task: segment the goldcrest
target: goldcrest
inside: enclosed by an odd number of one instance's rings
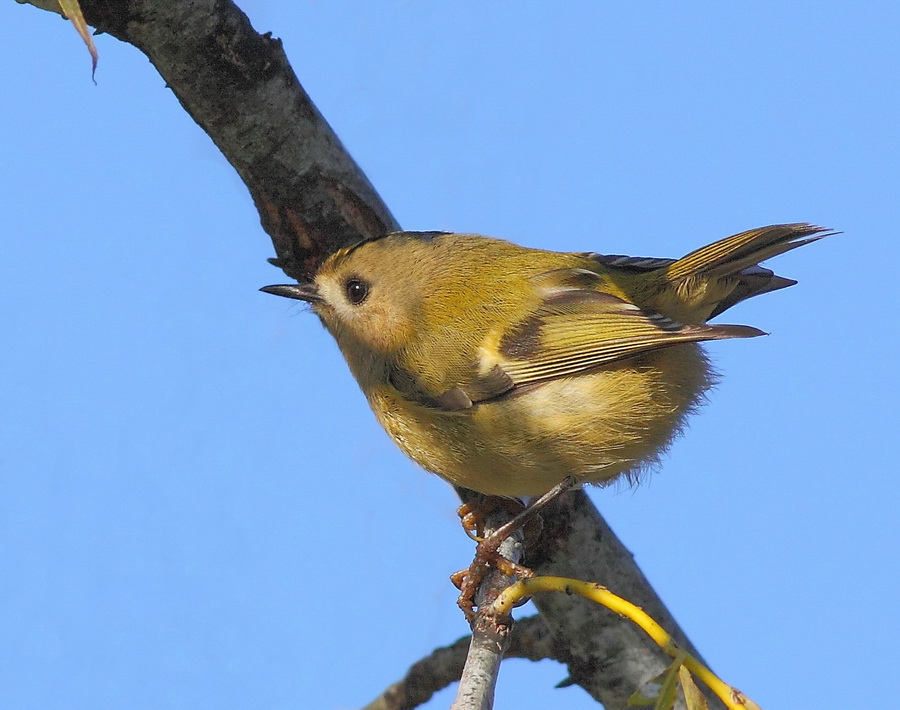
[[[434,232],[396,232],[337,251],[322,264],[311,283],[264,287],[263,291],[309,302],[340,348],[379,422],[402,450],[424,468],[457,485],[487,494],[515,497],[540,496],[572,473],[586,482],[605,484],[623,475],[632,480],[657,461],[717,379],[699,342],[764,335],[750,326],[707,323],[741,300],[796,284],[759,266],[759,262],[826,236],[826,230],[805,223],[767,226],[731,236],[675,260],[537,250],[478,235]]]

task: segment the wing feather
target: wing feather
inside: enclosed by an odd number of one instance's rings
[[[646,311],[617,297],[590,289],[563,286],[547,290],[549,295],[536,310],[500,340],[498,365],[516,387],[558,377],[576,375],[635,355],[680,343],[757,336],[765,333],[755,328],[736,325],[707,325],[683,324],[660,314]],[[559,283],[570,284],[577,280],[560,272]]]
[[[633,356],[681,343],[760,336],[764,332],[748,326],[683,324],[661,314],[643,310],[637,306],[602,290],[604,283],[601,275],[581,269],[558,269],[532,279],[542,298],[538,306],[519,323],[502,334],[493,333],[485,341],[480,361],[472,364],[474,376],[438,396],[418,399],[421,403],[448,411],[466,410],[477,404],[513,393],[519,388],[562,377],[575,376]]]

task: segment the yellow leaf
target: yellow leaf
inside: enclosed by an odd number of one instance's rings
[[[695,683],[691,674],[683,665],[679,670],[679,680],[684,697],[687,710],[708,710],[708,705],[705,698]]]
[[[82,12],[78,0],[58,0],[61,9],[65,17],[70,20],[85,43],[88,49],[92,59],[92,78],[96,70],[98,59],[98,54]]]

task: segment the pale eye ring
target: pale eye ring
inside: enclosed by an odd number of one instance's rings
[[[367,283],[357,278],[351,278],[346,281],[345,286],[345,291],[348,301],[353,305],[359,305],[366,299],[369,293],[369,287]]]

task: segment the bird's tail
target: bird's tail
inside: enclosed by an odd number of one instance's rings
[[[751,297],[793,285],[796,281],[778,276],[768,269],[759,266],[760,262],[835,233],[825,228],[804,223],[769,226],[747,231],[728,237],[696,250],[660,269],[669,285],[683,305],[702,314],[703,320],[714,317],[739,302]]]

